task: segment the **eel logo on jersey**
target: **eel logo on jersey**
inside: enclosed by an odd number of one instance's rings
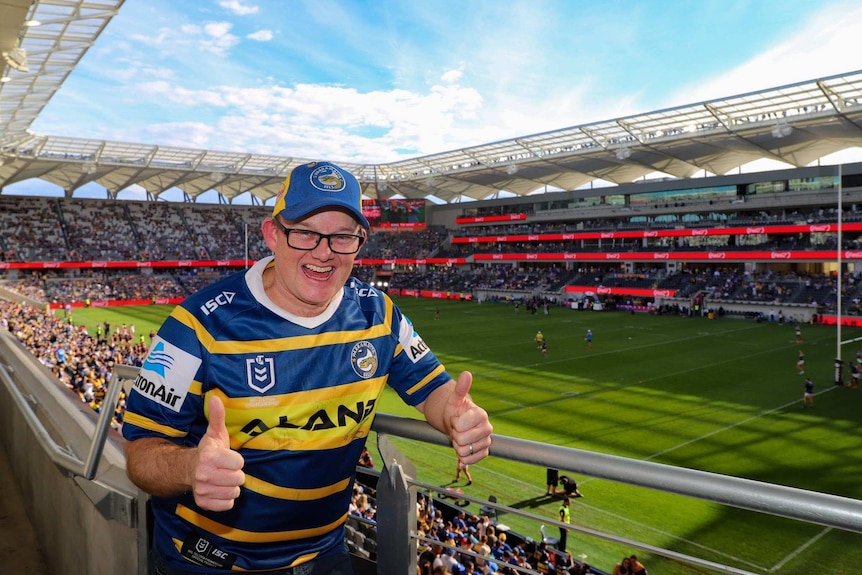
[[[275,375],[274,362],[273,358],[260,355],[253,358],[246,359],[247,375],[247,381],[250,388],[260,393],[264,393],[270,389],[275,385]]]
[[[157,336],[153,341],[151,351],[143,362],[142,367],[133,384],[134,390],[149,399],[175,412],[179,412],[194,380],[197,370],[201,363],[200,359],[164,340]]]
[[[355,373],[365,380],[375,375],[378,367],[378,359],[376,350],[371,342],[365,341],[361,341],[354,346],[351,352],[351,362]]]

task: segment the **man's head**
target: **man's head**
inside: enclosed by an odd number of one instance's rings
[[[349,172],[330,162],[313,162],[295,167],[287,177],[279,193],[272,213],[273,217],[279,217],[290,222],[300,221],[312,213],[323,209],[338,209],[346,211],[367,230],[371,227],[362,212],[360,187],[355,177]]]
[[[361,195],[358,182],[351,174],[328,162],[317,162],[296,167],[287,178],[275,204],[272,217],[265,220],[262,225],[263,235],[275,258],[276,274],[269,269],[264,274],[264,287],[275,304],[291,313],[306,317],[313,317],[323,312],[349,278],[357,252],[367,237],[369,225],[361,210]]]

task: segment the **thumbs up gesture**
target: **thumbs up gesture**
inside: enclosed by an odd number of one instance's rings
[[[237,452],[230,449],[230,437],[225,422],[225,407],[219,397],[213,395],[208,400],[209,422],[206,433],[199,442],[196,455],[192,461],[192,491],[196,502],[201,508],[213,511],[225,511],[233,508],[234,500],[240,495],[240,486],[245,482],[245,476],[242,470],[244,463],[243,457]]]
[[[444,406],[443,416],[448,425],[453,446],[461,461],[465,464],[475,463],[488,455],[491,444],[491,436],[493,429],[486,411],[474,403],[469,394],[472,383],[472,374],[466,370],[460,374]]]

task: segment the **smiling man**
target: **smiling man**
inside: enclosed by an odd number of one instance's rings
[[[469,396],[473,375],[463,371],[455,382],[388,296],[350,276],[356,256],[369,234],[369,225],[361,210],[361,192],[355,176],[331,163],[319,162],[297,167],[287,178],[270,217],[262,223],[263,236],[274,255],[197,293],[178,306],[160,328],[128,400],[124,428],[128,475],[135,484],[151,495],[155,526],[149,573],[158,575],[217,574],[241,571],[283,575],[344,574],[352,573],[344,538],[344,525],[358,461],[371,426],[379,396],[389,384],[407,404],[415,406],[434,427],[450,436],[456,455],[467,465],[488,455],[492,430],[487,414]]]

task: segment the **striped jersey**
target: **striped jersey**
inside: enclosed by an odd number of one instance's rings
[[[173,565],[189,570],[270,570],[293,566],[340,549],[357,462],[368,435],[379,397],[388,383],[409,406],[419,404],[451,377],[387,295],[352,277],[323,314],[315,318],[296,317],[275,306],[264,291],[261,273],[273,262],[270,257],[197,293],[175,308],[158,331],[129,396],[122,433],[128,441],[148,437],[166,438],[183,446],[196,446],[207,430],[206,403],[209,394],[218,394],[225,406],[231,447],[244,457],[246,480],[232,510],[216,513],[198,508],[190,492],[177,497],[151,499],[156,528],[153,541]]]

